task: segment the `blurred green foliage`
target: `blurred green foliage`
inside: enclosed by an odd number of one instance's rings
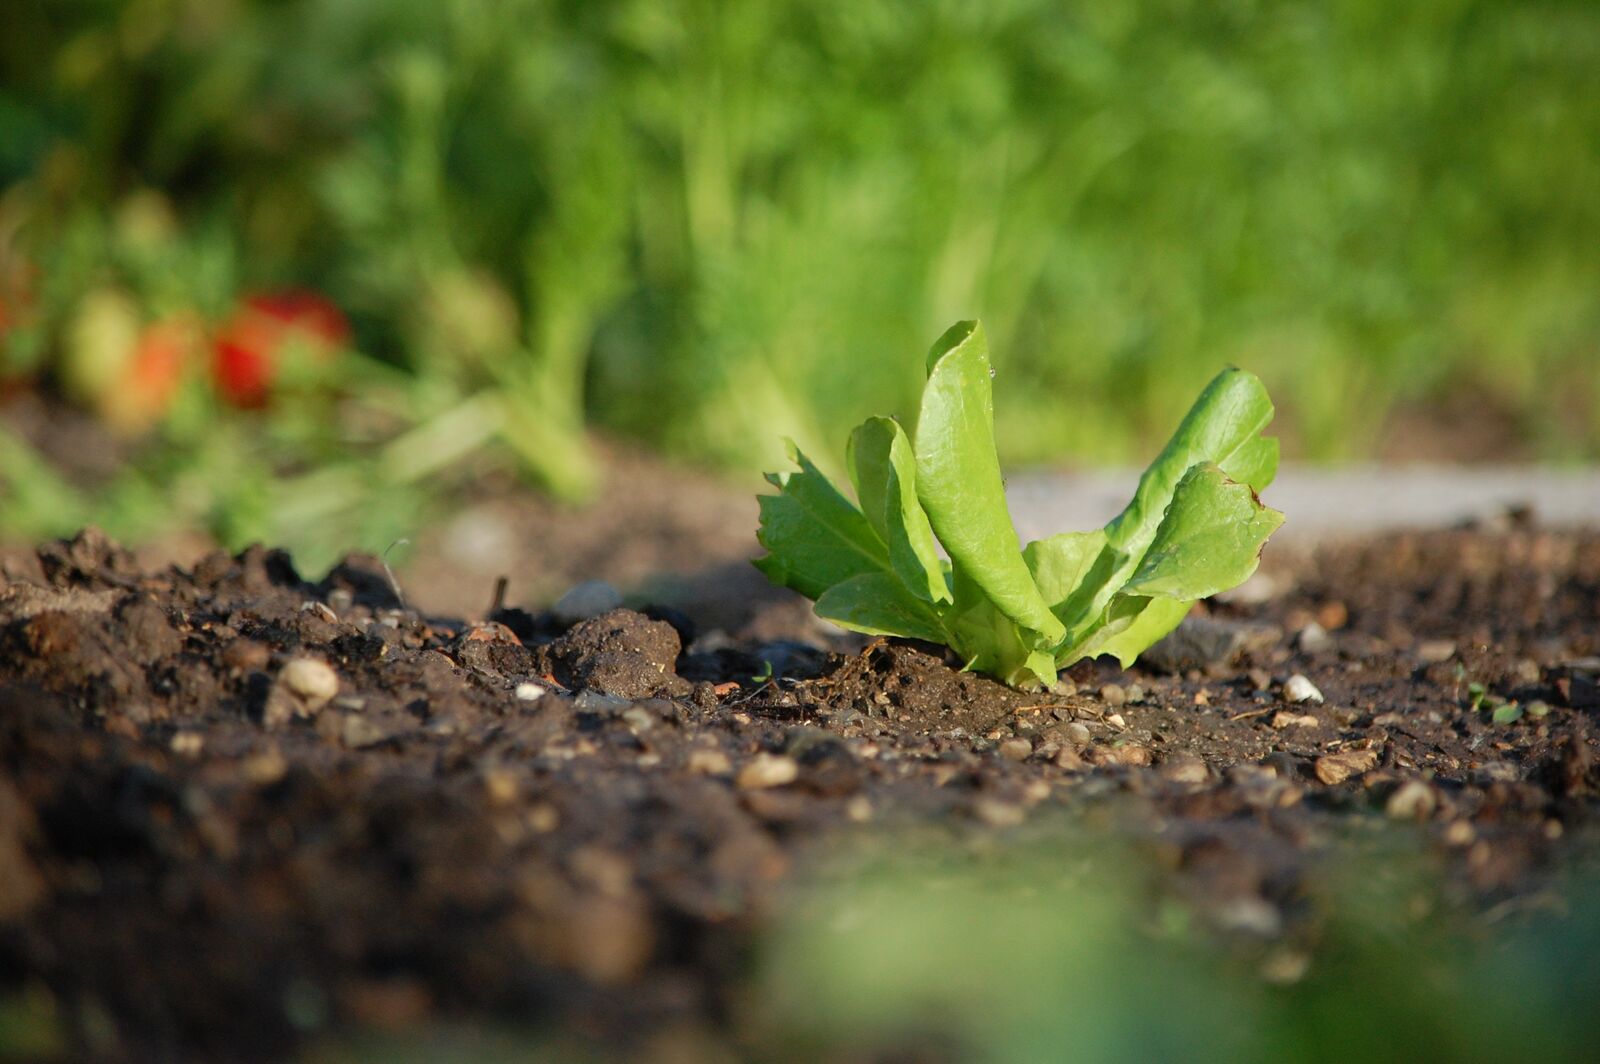
[[[292,285],[326,292],[353,318],[360,351],[336,386],[359,407],[379,391],[387,436],[351,432],[276,453],[257,478],[360,459],[343,477],[370,501],[430,492],[463,459],[515,464],[564,497],[583,498],[597,483],[582,431],[588,424],[738,470],[774,466],[783,433],[822,456],[867,412],[914,409],[922,351],[948,321],[981,315],[996,349],[1000,447],[1009,462],[1138,460],[1223,362],[1248,365],[1281,401],[1289,453],[1329,460],[1366,454],[1397,407],[1465,395],[1547,457],[1600,455],[1600,9],[1585,0],[1431,0],[1399,7],[1374,0],[1149,0],[1136,4],[853,0],[7,0],[0,66],[0,274],[37,276],[33,316],[1,341],[9,375],[52,366],[83,294],[108,282],[129,288],[152,315],[190,307],[214,323],[239,292]],[[301,534],[212,497],[202,518],[231,536]],[[337,493],[318,511],[342,535],[365,535],[327,515],[351,502]],[[193,437],[165,454],[177,471],[196,461]],[[324,417],[283,402],[266,420]],[[371,449],[419,430],[396,455]]]
[[[1267,911],[1295,914],[1280,933],[1230,914],[1269,904],[1255,895],[1185,884],[1134,845],[1109,841],[1104,829],[1037,830],[1025,838],[963,846],[935,837],[866,840],[855,858],[841,861],[781,907],[780,927],[764,944],[761,980],[749,999],[760,1004],[763,1060],[920,1059],[904,1047],[937,1047],[926,1059],[1021,1064],[1050,1060],[1133,1062],[1164,1060],[1236,1062],[1587,1060],[1592,1056],[1592,1018],[1600,1000],[1600,974],[1589,960],[1600,941],[1600,909],[1589,890],[1594,868],[1567,868],[1554,891],[1526,895],[1489,912],[1410,831],[1369,824],[1322,838],[1318,864]]]

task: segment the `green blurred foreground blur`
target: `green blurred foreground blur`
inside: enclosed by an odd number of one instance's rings
[[[634,0],[6,0],[0,50],[0,432],[0,535],[37,537],[93,519],[133,539],[199,523],[229,543],[268,537],[326,559],[343,546],[383,547],[461,478],[513,467],[565,498],[591,497],[598,483],[586,425],[741,472],[774,467],[784,433],[824,457],[866,413],[913,410],[924,350],[948,321],[981,315],[996,353],[1000,448],[1008,462],[1143,460],[1201,384],[1229,361],[1254,369],[1279,399],[1289,454],[1328,460],[1366,454],[1395,414],[1444,399],[1463,439],[1482,434],[1555,459],[1600,456],[1600,9],[1584,0],[1147,3]],[[85,475],[62,457],[62,398],[111,429],[116,468]]]
[[[766,942],[758,1002],[789,1054],[762,1052],[761,1059],[930,1059],[1017,1064],[1061,1060],[1119,1062],[1511,1061],[1575,1062],[1591,1059],[1600,974],[1592,960],[1600,939],[1600,908],[1582,884],[1592,872],[1569,868],[1564,889],[1482,913],[1450,891],[1448,870],[1419,855],[1416,839],[1383,834],[1369,823],[1324,839],[1323,865],[1286,902],[1304,921],[1284,935],[1261,934],[1224,899],[1201,902],[1153,873],[1149,857],[1098,832],[1067,832],[965,851],[944,841],[907,845],[903,834],[865,859],[845,862],[787,908],[783,927]],[[923,1058],[870,1053],[908,1045],[932,1050]]]

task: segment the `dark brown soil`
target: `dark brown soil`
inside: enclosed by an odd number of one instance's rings
[[[678,612],[616,610],[568,628],[518,610],[459,621],[403,609],[379,563],[354,558],[314,585],[272,550],[207,556],[188,569],[148,570],[94,532],[6,559],[0,593],[0,994],[48,1001],[73,1057],[278,1059],[328,1030],[405,1030],[452,1019],[505,1017],[625,1046],[685,1028],[720,1050],[741,1047],[749,952],[791,883],[839,838],[915,824],[999,837],[1074,811],[1112,810],[1100,829],[1158,850],[1189,905],[1222,932],[1302,940],[1330,828],[1392,825],[1451,869],[1441,887],[1486,912],[1549,888],[1552,869],[1593,846],[1598,793],[1595,656],[1600,653],[1600,535],[1519,529],[1405,535],[1272,559],[1256,594],[1212,606],[1209,619],[1243,646],[1226,661],[1169,661],[1178,671],[1080,664],[1054,692],[1027,696],[955,670],[931,647],[819,637],[790,604],[736,637],[697,633]],[[1325,701],[1287,702],[1285,688],[1297,673],[1319,688]]]

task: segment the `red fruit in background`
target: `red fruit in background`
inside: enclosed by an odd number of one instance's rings
[[[348,323],[338,307],[321,295],[303,290],[254,295],[245,299],[215,337],[213,373],[217,387],[227,401],[240,408],[257,408],[265,405],[281,367],[282,350],[287,343],[299,343],[318,353],[330,354],[346,344],[350,334]]]

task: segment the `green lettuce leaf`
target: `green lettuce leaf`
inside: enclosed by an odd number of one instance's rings
[[[1284,519],[1257,498],[1277,473],[1278,443],[1260,434],[1273,417],[1272,404],[1259,380],[1240,369],[1227,369],[1211,382],[1142,478],[1130,504],[1100,531],[1062,533],[1019,548],[994,448],[991,373],[982,329],[976,322],[962,322],[932,347],[917,429],[911,440],[892,418],[871,418],[852,434],[846,460],[860,506],[851,503],[791,444],[798,471],[768,476],[779,494],[762,497],[760,541],[769,553],[755,562],[772,580],[815,599],[817,614],[854,631],[943,642],[957,652],[968,666],[1016,686],[1049,685],[1062,667],[1087,656],[1112,655],[1125,667],[1180,623],[1195,601],[1239,584],[1254,572],[1264,543]]]
[[[932,528],[917,496],[915,458],[911,443],[897,422],[887,417],[873,417],[855,430],[847,448],[847,465],[864,515],[888,548],[892,569],[914,595],[929,602],[947,603],[953,600]]]
[[[848,629],[871,635],[886,635],[920,639],[936,643],[947,643],[950,639],[938,616],[927,603],[915,598],[895,575],[886,571],[857,575],[830,588],[816,600],[816,611],[819,616]]]
[[[933,346],[928,359],[928,374],[915,435],[917,493],[931,525],[959,573],[964,573],[1003,614],[1036,636],[1025,639],[1033,646],[1048,645],[1060,640],[1066,632],[1045,601],[1020,553],[1020,545],[1005,502],[1004,486],[994,442],[991,377],[985,337],[978,322],[962,322],[952,328]]]
[[[1239,585],[1255,572],[1265,540],[1283,524],[1283,514],[1262,505],[1251,486],[1231,480],[1218,465],[1206,463],[1193,466],[1179,483],[1156,534],[1131,578],[1118,594],[1161,597],[1194,601]]]
[[[759,497],[760,527],[758,542],[770,552],[754,563],[775,584],[789,587],[814,600],[829,588],[855,576],[883,570],[888,564],[888,549],[865,518],[799,450],[791,440],[788,445],[790,457],[801,468],[798,473],[768,474],[768,482],[779,489],[779,494]]]

